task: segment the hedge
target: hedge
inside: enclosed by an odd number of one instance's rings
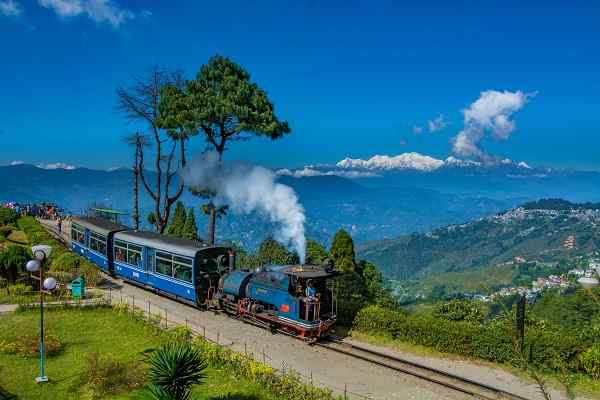
[[[387,309],[374,305],[363,308],[356,316],[353,326],[354,330],[368,334],[383,335],[404,342],[431,347],[441,352],[479,358],[494,362],[518,365],[525,359],[529,359],[532,364],[541,369],[557,372],[585,372],[593,377],[595,372],[600,369],[598,355],[600,348],[589,341],[561,327],[535,323],[531,321],[527,324],[523,355],[517,351],[514,321],[509,318],[499,318],[483,323],[460,321],[451,321],[428,313],[408,314],[402,311]]]
[[[52,251],[49,261],[50,272],[69,272],[76,273],[84,277],[88,285],[94,286],[102,280],[102,275],[98,268],[88,260],[81,257],[73,253],[60,242],[51,235],[32,217],[27,216],[19,219],[17,223],[20,229],[26,234],[29,244],[33,245],[42,244],[51,245]]]

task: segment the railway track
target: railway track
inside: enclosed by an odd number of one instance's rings
[[[444,371],[433,368],[401,358],[373,350],[360,346],[351,344],[335,339],[330,339],[326,341],[314,343],[315,345],[365,361],[386,368],[422,379],[429,382],[437,384],[477,399],[488,400],[531,400],[526,398],[489,385],[478,382]]]

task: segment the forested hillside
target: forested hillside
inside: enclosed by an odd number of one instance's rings
[[[546,202],[539,203],[529,203],[524,207],[513,209],[497,215],[480,219],[461,225],[452,225],[434,230],[428,233],[402,236],[396,239],[368,242],[358,246],[358,256],[376,264],[388,278],[397,279],[418,278],[433,274],[479,269],[500,264],[521,257],[526,260],[557,261],[584,252],[588,252],[600,248],[600,208],[592,205],[578,205],[562,201]]]

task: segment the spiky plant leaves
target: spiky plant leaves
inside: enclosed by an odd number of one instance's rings
[[[159,400],[188,400],[190,395],[192,386],[202,383],[206,376],[204,371],[207,367],[207,364],[199,350],[188,343],[182,342],[171,342],[156,350],[148,359],[149,367],[148,376],[151,383],[148,388],[152,398]]]

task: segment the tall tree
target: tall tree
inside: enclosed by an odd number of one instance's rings
[[[284,265],[289,264],[295,264],[299,263],[299,256],[294,252],[289,251],[286,247],[272,238],[267,238],[260,244],[258,251],[258,257],[262,265],[271,264],[280,264]]]
[[[188,188],[193,195],[204,199],[208,199],[209,201],[201,206],[201,209],[204,214],[208,216],[208,230],[207,235],[208,245],[212,247],[215,243],[216,227],[216,220],[221,218],[226,215],[228,208],[227,204],[219,207],[215,205],[213,200],[214,192],[193,186]]]
[[[329,258],[329,254],[323,245],[317,242],[311,239],[307,240],[306,253],[306,263],[308,264],[321,265],[325,260]]]
[[[184,227],[183,227],[181,236],[186,239],[191,240],[195,240],[195,241],[199,240],[198,232],[198,228],[196,222],[194,213],[192,207],[188,211],[185,221]]]
[[[346,273],[354,272],[356,268],[354,246],[351,236],[344,230],[340,228],[336,233],[333,240],[330,252],[335,266],[339,270]]]
[[[176,204],[174,214],[173,212],[173,217],[167,229],[167,233],[168,235],[181,237],[184,227],[186,220],[186,212],[185,207],[181,201],[178,201]]]
[[[154,170],[156,182],[153,186],[149,183],[144,170],[144,151],[140,151],[138,167],[139,176],[146,191],[154,202],[154,210],[148,217],[148,221],[154,223],[158,232],[163,233],[168,223],[172,206],[179,198],[183,191],[183,182],[180,178],[176,189],[172,190],[171,186],[179,168],[183,168],[186,164],[185,149],[185,143],[193,132],[185,129],[172,129],[162,124],[159,114],[159,104],[161,100],[161,92],[165,87],[180,88],[185,84],[181,73],[168,71],[158,67],[153,67],[147,75],[135,77],[132,86],[122,86],[117,89],[117,109],[125,115],[128,120],[142,122],[147,126],[153,141],[155,153]],[[175,154],[179,147],[179,157]]]
[[[134,161],[132,170],[134,175],[133,198],[133,215],[134,229],[138,230],[140,226],[139,201],[139,183],[140,171],[139,167],[140,159],[143,149],[150,145],[148,136],[140,134],[139,132],[135,132],[135,133],[124,137],[124,141],[131,146],[134,147]]]
[[[207,64],[201,67],[195,79],[188,81],[184,89],[174,85],[164,88],[160,105],[162,126],[177,132],[202,132],[209,149],[216,151],[220,160],[229,143],[237,141],[245,141],[257,136],[275,140],[290,132],[288,123],[277,118],[274,111],[274,106],[264,90],[250,80],[250,73],[228,58],[216,55],[211,58]],[[215,226],[218,212],[211,195],[207,205],[209,212],[209,226]],[[214,237],[214,231],[208,238]]]

